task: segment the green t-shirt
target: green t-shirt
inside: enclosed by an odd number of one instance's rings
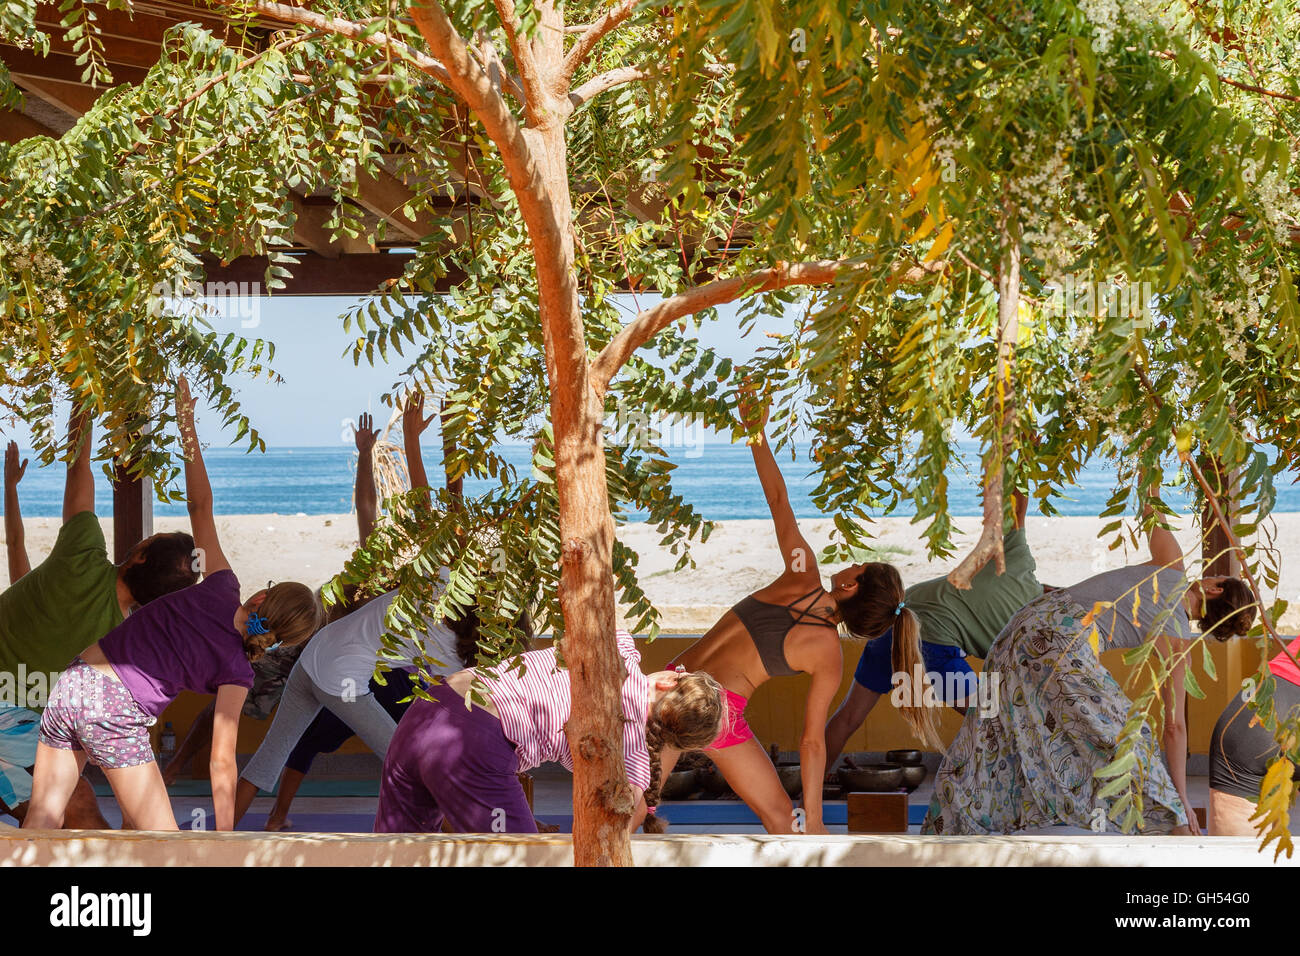
[[[971,590],[959,590],[942,577],[916,584],[906,591],[906,603],[917,615],[921,624],[921,638],[923,642],[959,647],[966,655],[984,658],[997,636],[1023,606],[1042,594],[1042,588],[1035,575],[1036,565],[1028,546],[1024,528],[1004,535],[1005,573],[998,575],[995,561],[991,561],[973,578]]]
[[[0,594],[0,671],[16,673],[19,663],[25,664],[28,673],[63,671],[75,657],[123,621],[116,590],[117,568],[108,559],[105,539],[95,514],[88,511],[75,515],[63,525],[48,558]]]

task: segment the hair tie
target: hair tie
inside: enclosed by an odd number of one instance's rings
[[[651,805],[647,804],[647,816],[655,816],[657,807],[655,805]]]
[[[276,643],[270,646],[265,649],[266,652],[274,651],[281,646],[282,642],[278,641]]]
[[[674,672],[680,675],[686,672],[684,665],[676,664],[673,668]]]
[[[905,602],[900,602],[897,606],[895,612],[895,616],[901,615],[902,611],[906,606]]]
[[[267,618],[261,617],[254,612],[250,612],[246,622],[246,631],[249,637],[270,633],[270,629],[267,625]]]

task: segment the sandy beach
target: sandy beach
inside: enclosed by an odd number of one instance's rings
[[[691,549],[697,566],[674,573],[677,556],[658,547],[659,533],[646,523],[622,526],[619,537],[641,554],[639,569],[643,586],[663,615],[663,629],[668,632],[702,632],[742,596],[772,580],[781,568],[769,520],[737,520],[718,523],[710,540]],[[297,580],[317,586],[339,570],[357,542],[355,518],[350,515],[262,515],[219,516],[217,520],[224,547],[247,592],[270,581]],[[1097,536],[1105,521],[1083,517],[1031,517],[1027,520],[1029,539],[1043,583],[1065,586],[1107,569],[1144,559],[1145,552],[1122,548],[1112,551]],[[886,518],[876,523],[878,558],[897,564],[907,584],[950,571],[973,541],[977,518],[956,519],[963,534],[956,539],[958,553],[946,560],[927,561],[921,528],[906,518]],[[1300,514],[1272,515],[1273,546],[1280,551],[1281,578],[1277,594],[1292,603],[1281,624],[1293,634],[1300,629]],[[52,545],[60,523],[56,518],[30,518],[25,521],[28,552],[35,565]],[[819,550],[830,543],[831,520],[804,521],[801,525],[812,546]],[[1197,529],[1188,521],[1178,537],[1190,558],[1200,555]],[[184,517],[160,517],[155,520],[155,530],[185,530],[188,526]],[[103,525],[111,546],[111,519],[102,518]],[[0,567],[0,578],[7,587],[7,572]]]

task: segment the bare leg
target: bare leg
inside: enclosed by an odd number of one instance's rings
[[[288,813],[293,800],[306,775],[301,772],[287,767],[282,773],[277,791],[276,801],[264,828],[267,832],[275,832],[288,829],[293,825],[288,818]]]
[[[864,687],[855,680],[851,683],[850,690],[826,726],[826,769],[828,773],[832,771],[848,739],[865,721],[881,695]]]
[[[793,804],[785,791],[766,751],[756,739],[751,738],[743,743],[720,750],[708,750],[704,751],[715,763],[733,790],[757,813],[768,833],[790,834],[794,832]]]
[[[69,800],[64,816],[63,827],[67,829],[111,829],[110,825],[101,813],[93,787],[86,777],[80,776]]]
[[[59,749],[38,742],[37,757],[33,775],[33,791],[22,826],[26,829],[55,829],[60,827],[87,760],[86,752]]]
[[[1208,832],[1210,836],[1256,836],[1255,826],[1250,821],[1256,810],[1256,806],[1249,799],[1211,789],[1207,816]]]
[[[211,743],[215,708],[215,699],[196,717],[180,747],[162,772],[164,783],[168,786],[175,783],[184,765],[194,758],[199,751]]]
[[[178,829],[168,794],[157,763],[152,761],[145,764],[122,768],[103,768],[125,817],[130,819],[136,828],[147,831],[174,831]]]

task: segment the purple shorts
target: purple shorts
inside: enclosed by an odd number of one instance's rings
[[[155,759],[149,732],[157,718],[144,713],[124,685],[77,658],[59,678],[41,720],[39,742],[56,749],[86,752],[91,763],[108,768],[124,768],[150,763]]]
[[[454,832],[536,833],[538,828],[517,775],[518,758],[513,744],[504,736],[500,720],[479,707],[467,711],[463,698],[443,684],[429,689],[433,702],[417,698],[402,717],[385,756],[374,831],[378,833],[438,832],[445,821]]]

